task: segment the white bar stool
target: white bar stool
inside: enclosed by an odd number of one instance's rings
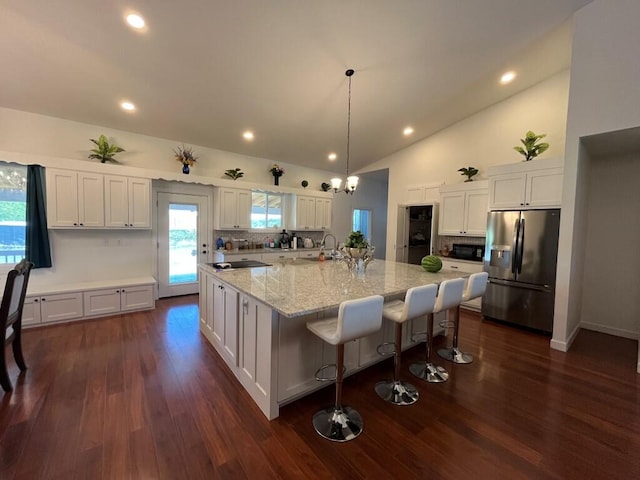
[[[313,417],[313,424],[317,433],[328,440],[339,442],[343,442],[354,439],[362,432],[363,424],[361,415],[353,408],[342,405],[342,388],[344,369],[344,343],[375,333],[381,328],[382,320],[383,296],[376,295],[356,300],[344,301],[340,305],[337,317],[310,322],[306,324],[309,330],[329,344],[336,346],[336,373],[335,377],[336,385],[335,404],[316,413]],[[333,378],[320,378],[319,373],[331,365],[325,365],[316,370],[316,379],[320,381],[333,380]]]
[[[428,322],[426,334],[426,361],[412,364],[409,369],[412,374],[421,379],[431,383],[438,383],[445,382],[448,378],[448,373],[443,367],[435,365],[431,363],[431,356],[433,340],[433,317],[435,313],[453,308],[461,303],[462,296],[465,284],[465,278],[463,278],[449,280],[443,281],[439,286],[434,308],[428,315]]]
[[[405,300],[395,300],[384,305],[382,315],[384,319],[395,322],[395,343],[383,343],[378,348],[378,352],[382,355],[394,355],[394,375],[393,380],[379,381],[375,387],[376,393],[386,401],[398,405],[409,405],[415,403],[419,397],[419,393],[413,385],[400,381],[400,374],[402,339],[403,324],[408,320],[426,315],[433,311],[438,289],[437,285],[433,284],[410,288],[405,295]],[[394,345],[394,352],[384,353],[381,350],[385,345]]]
[[[458,336],[459,328],[460,304],[455,309],[455,315],[453,324],[454,330],[452,343],[451,347],[440,349],[437,351],[439,356],[454,363],[461,364],[467,364],[473,362],[473,356],[467,353],[461,351],[458,347]],[[485,293],[488,279],[488,272],[479,272],[471,275],[468,280],[462,296],[462,302],[480,297]]]

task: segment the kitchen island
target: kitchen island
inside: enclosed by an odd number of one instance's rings
[[[319,262],[302,259],[287,259],[270,267],[218,270],[209,265],[200,264],[200,329],[265,415],[270,419],[278,417],[279,407],[324,386],[315,380],[315,372],[321,365],[334,362],[335,347],[328,345],[306,329],[306,322],[335,315],[341,302],[373,295],[384,295],[385,301],[402,297],[410,287],[441,282],[448,279],[463,277],[465,273],[444,270],[437,273],[427,273],[420,266],[377,260],[369,264],[366,273],[350,272],[344,262],[334,261]],[[393,340],[393,326],[385,323],[381,331],[368,337],[351,342],[345,346],[345,365],[348,375],[384,359],[377,354],[376,348],[380,343]],[[403,349],[413,345],[411,334],[426,330],[426,318],[411,321],[404,330]]]

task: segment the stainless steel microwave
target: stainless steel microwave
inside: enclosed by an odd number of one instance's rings
[[[483,261],[485,247],[482,245],[456,244],[452,244],[452,250],[450,256],[457,259],[469,260],[481,262]]]

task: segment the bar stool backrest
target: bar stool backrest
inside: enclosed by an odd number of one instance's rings
[[[475,273],[470,276],[466,284],[466,287],[463,294],[462,300],[465,301],[483,296],[486,290],[487,283],[488,279],[488,272],[478,272],[480,273]]]
[[[336,333],[337,337],[336,343],[343,343],[363,337],[367,336],[380,330],[382,323],[382,312],[384,299],[380,294],[359,299],[346,301],[340,304],[338,316],[337,329]]]
[[[435,304],[438,287],[436,284],[432,284],[410,288],[407,292],[405,297],[404,306],[401,316],[400,321],[403,322],[409,319],[417,318],[433,312]]]
[[[455,307],[461,303],[465,284],[465,278],[458,278],[456,279],[446,280],[441,283],[439,287],[434,309],[434,313],[449,309]]]

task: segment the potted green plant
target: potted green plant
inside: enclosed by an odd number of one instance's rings
[[[359,269],[365,270],[367,265],[372,261],[375,247],[369,245],[369,243],[361,231],[352,231],[349,235],[344,246],[339,249],[341,251],[343,260],[346,262],[350,270]]]
[[[117,153],[124,152],[124,149],[114,144],[109,144],[108,140],[106,136],[101,134],[97,139],[89,139],[98,147],[90,150],[92,152],[87,158],[94,159],[99,159],[103,163],[109,162],[114,163],[120,163],[113,157]]]
[[[549,147],[549,143],[536,143],[543,138],[546,137],[546,134],[537,135],[531,131],[525,133],[525,138],[520,140],[524,147],[516,146],[512,148],[524,156],[525,156],[525,161],[529,161],[546,151]]]
[[[190,167],[194,165],[197,161],[197,157],[194,155],[192,147],[187,147],[184,145],[177,147],[174,151],[175,157],[177,161],[181,162],[183,166],[182,170],[184,174],[189,174],[190,170]]]
[[[225,171],[225,175],[229,177],[235,181],[239,178],[243,177],[244,175],[240,168],[236,168],[234,169],[230,169]]]
[[[472,177],[479,173],[479,170],[474,167],[464,167],[457,170],[462,173],[460,174],[468,177],[467,178],[464,182],[469,182],[474,181]]]

